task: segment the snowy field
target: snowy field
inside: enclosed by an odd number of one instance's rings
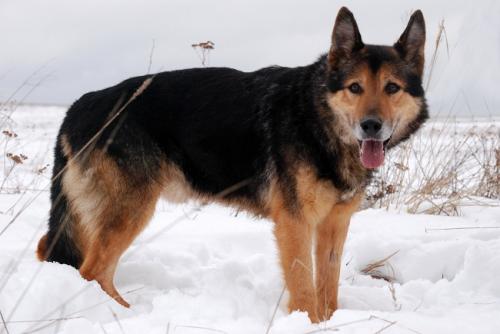
[[[500,333],[500,201],[468,196],[466,206],[459,206],[458,216],[415,214],[407,213],[408,206],[364,210],[354,215],[344,253],[340,285],[340,308],[328,322],[312,325],[305,313],[286,314],[287,295],[284,291],[271,222],[252,218],[218,206],[199,207],[195,205],[173,206],[160,202],[152,222],[121,259],[115,279],[117,288],[133,307],[125,309],[108,297],[95,282],[85,281],[74,268],[54,263],[38,263],[34,254],[37,241],[45,231],[49,204],[48,185],[52,160],[52,149],[58,126],[62,119],[64,107],[24,107],[12,112],[12,119],[2,124],[2,130],[11,129],[18,135],[4,132],[2,160],[4,176],[0,191],[0,333],[168,333],[172,334],[249,333],[352,333],[419,334]],[[393,186],[408,184],[406,190],[411,196],[417,174],[391,179]],[[432,152],[433,159],[417,156],[432,161],[448,161],[426,146],[417,146],[416,151]],[[421,160],[408,156],[405,163],[411,168]],[[411,212],[424,212],[429,203],[425,201]],[[491,122],[478,122],[476,129],[491,128]],[[400,156],[393,156],[388,165],[401,160]],[[493,136],[498,136],[498,127],[493,127]],[[378,208],[386,205],[377,201]]]

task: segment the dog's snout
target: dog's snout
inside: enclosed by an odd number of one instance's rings
[[[364,118],[360,123],[360,126],[366,136],[372,138],[376,138],[380,135],[382,128],[383,123],[382,122],[379,118],[375,117],[366,117],[368,118]]]

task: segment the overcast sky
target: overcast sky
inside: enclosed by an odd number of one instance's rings
[[[155,45],[152,60],[151,72],[202,66],[200,60],[191,46],[192,43],[210,40],[215,43],[215,50],[210,54],[209,65],[231,67],[247,71],[270,65],[296,66],[310,63],[328,49],[332,27],[338,9],[345,4],[354,12],[365,43],[392,44],[402,32],[412,11],[418,8],[424,12],[428,32],[427,61],[429,66],[439,22],[444,18],[449,47],[442,43],[428,92],[432,113],[437,114],[486,115],[500,116],[500,95],[498,85],[500,74],[500,6],[498,1],[491,0],[403,1],[398,0],[376,1],[214,0],[210,1],[180,0],[159,1],[89,0],[81,1],[59,0],[0,0],[0,100],[6,100],[29,77],[28,84],[14,96],[19,101],[25,96],[27,102],[69,104],[85,92],[100,89],[117,83],[129,77],[147,73],[153,40]]]

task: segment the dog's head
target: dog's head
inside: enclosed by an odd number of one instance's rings
[[[360,159],[365,168],[376,168],[383,164],[385,149],[405,139],[419,127],[428,116],[422,83],[424,62],[425,26],[423,15],[419,10],[413,13],[404,32],[393,46],[368,45],[363,42],[354,17],[350,11],[344,7],[339,11],[332,34],[331,47],[326,59],[327,64],[326,83],[326,100],[329,107],[336,116],[336,126],[342,126],[342,141],[353,143],[357,142],[360,146]]]

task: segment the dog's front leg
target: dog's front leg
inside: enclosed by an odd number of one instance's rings
[[[275,214],[273,218],[276,224],[275,229],[275,233],[279,250],[285,281],[290,294],[290,298],[288,306],[290,312],[297,310],[308,312],[309,317],[312,322],[318,322],[316,296],[313,278],[312,255],[312,228],[308,223],[303,220],[295,218],[290,214],[285,211],[281,211]]]
[[[316,282],[318,306],[318,314],[321,320],[328,320],[337,308],[338,289],[338,285],[341,261],[344,244],[352,214],[357,210],[364,194],[360,193],[355,195],[352,199],[335,204],[330,212],[323,222],[317,226],[316,233]]]

